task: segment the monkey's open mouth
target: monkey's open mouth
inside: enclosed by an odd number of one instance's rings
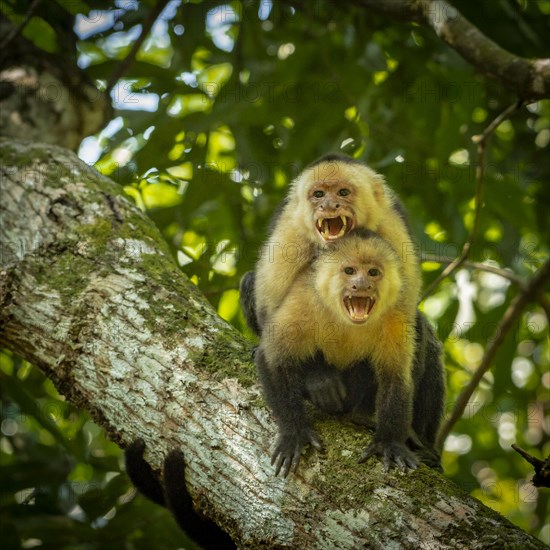
[[[319,218],[316,223],[317,230],[321,236],[326,241],[335,240],[343,236],[353,228],[353,220],[346,216],[338,216],[340,217],[328,218]]]
[[[355,323],[362,323],[366,321],[375,306],[376,301],[374,297],[361,296],[363,297],[346,295],[343,300],[345,308],[351,321]]]

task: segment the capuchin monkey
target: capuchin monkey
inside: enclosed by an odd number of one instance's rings
[[[392,246],[403,266],[401,278],[405,289],[403,299],[403,311],[409,323],[414,323],[417,304],[420,298],[421,278],[418,255],[406,223],[404,210],[399,200],[381,176],[359,161],[342,155],[326,155],[308,166],[291,185],[288,195],[273,221],[269,237],[262,250],[254,272],[245,274],[241,282],[241,306],[249,327],[259,335],[265,322],[271,318],[299,274],[309,267],[317,253],[331,243],[358,228],[368,229],[377,233]]]
[[[163,465],[162,480],[155,473],[142,456],[146,445],[141,438],[131,443],[125,452],[126,471],[135,488],[146,497],[157,504],[168,508],[175,520],[186,535],[206,550],[226,550],[235,549],[236,546],[227,533],[220,528],[217,524],[199,515],[193,508],[193,503],[185,484],[185,460],[182,452],[178,450],[171,451],[166,457]]]
[[[372,456],[380,457],[386,469],[394,465],[404,469],[417,467],[419,460],[435,468],[440,467],[435,441],[443,411],[444,380],[440,346],[426,318],[415,309],[413,320],[409,314],[410,298],[406,266],[392,243],[372,231],[358,229],[334,241],[298,274],[279,305],[263,325],[260,343],[255,360],[265,397],[278,423],[279,433],[272,459],[277,474],[282,470],[284,476],[296,470],[303,447],[308,444],[321,449],[321,444],[306,415],[303,398],[309,398],[326,412],[351,412],[352,416],[367,417],[374,414],[376,423],[375,436],[359,461],[363,462]],[[310,389],[320,385],[313,398]]]
[[[328,245],[358,228],[371,229],[389,242],[399,257],[403,267],[401,276],[404,293],[402,311],[409,325],[416,323],[416,309],[420,297],[421,277],[418,258],[407,224],[404,209],[397,197],[384,182],[383,178],[359,161],[342,155],[332,154],[321,158],[307,167],[292,184],[288,194],[272,221],[269,239],[264,246],[255,271],[246,273],[241,280],[240,291],[241,307],[249,328],[257,335],[261,335],[263,325],[269,320],[286,295],[297,276],[311,265],[316,255]],[[326,404],[329,399],[334,410],[342,409],[342,400],[345,393],[344,384],[338,371],[323,368],[316,362],[317,367],[306,369],[303,382],[310,399],[315,403]],[[407,372],[413,360],[411,348],[405,360]]]

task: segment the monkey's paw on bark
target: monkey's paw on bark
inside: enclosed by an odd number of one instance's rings
[[[344,408],[344,401],[346,397],[346,388],[340,376],[332,374],[322,375],[314,377],[307,377],[305,383],[306,391],[312,403],[318,408],[328,413],[336,413],[343,412]]]
[[[322,446],[316,433],[310,428],[301,428],[303,429],[288,433],[280,433],[276,443],[275,448],[271,456],[271,464],[275,466],[275,475],[277,476],[282,469],[283,477],[287,477],[290,472],[295,472],[298,466],[302,449],[309,443],[317,450],[322,450]]]
[[[417,459],[404,443],[394,442],[389,442],[373,441],[367,448],[358,462],[362,463],[372,456],[381,458],[384,466],[384,470],[387,471],[393,466],[399,467],[404,472],[408,468],[415,469],[419,466]]]

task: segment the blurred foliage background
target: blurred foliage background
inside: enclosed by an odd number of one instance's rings
[[[54,0],[38,3],[21,33],[40,48],[80,67],[101,92],[110,94],[116,112],[101,132],[82,140],[79,156],[119,183],[135,203],[149,214],[166,238],[179,265],[229,323],[246,332],[238,301],[239,277],[252,267],[272,214],[290,182],[304,166],[326,152],[340,151],[361,159],[385,176],[407,207],[415,237],[424,255],[455,258],[470,233],[474,212],[476,150],[471,139],[517,98],[498,83],[481,75],[426,28],[393,21],[361,8],[357,2],[270,0],[216,1]],[[86,415],[65,402],[37,369],[5,351],[1,353],[0,515],[4,548],[193,548],[165,511],[135,494],[123,472],[121,452]],[[549,492],[530,485],[531,467],[509,447],[514,442],[541,459],[550,453],[550,389],[548,321],[541,306],[530,303],[515,330],[505,341],[464,414],[445,442],[445,475],[528,532],[550,543]],[[529,278],[549,255],[550,101],[531,103],[500,125],[489,143],[481,220],[471,260]],[[466,267],[439,285],[422,305],[444,343],[449,409],[481,359],[484,348],[519,285],[494,273]],[[509,51],[527,57],[550,57],[550,0],[458,0],[452,3],[487,35]],[[1,4],[3,14],[19,24],[32,2],[7,0]],[[133,60],[124,63],[153,10],[163,8]],[[423,265],[425,285],[434,280],[444,265],[427,261]],[[123,69],[123,75],[114,85],[110,81]]]

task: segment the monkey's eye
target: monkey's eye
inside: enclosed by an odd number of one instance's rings
[[[318,190],[314,192],[313,195],[316,198],[321,198],[325,195],[324,191]]]
[[[344,273],[348,275],[352,275],[355,274],[356,270],[352,267],[348,267],[344,268]]]
[[[337,194],[340,196],[347,196],[352,192],[348,189],[344,188],[342,189],[340,189]]]
[[[372,277],[376,277],[380,275],[380,270],[376,268],[372,268],[368,270],[368,275]]]

